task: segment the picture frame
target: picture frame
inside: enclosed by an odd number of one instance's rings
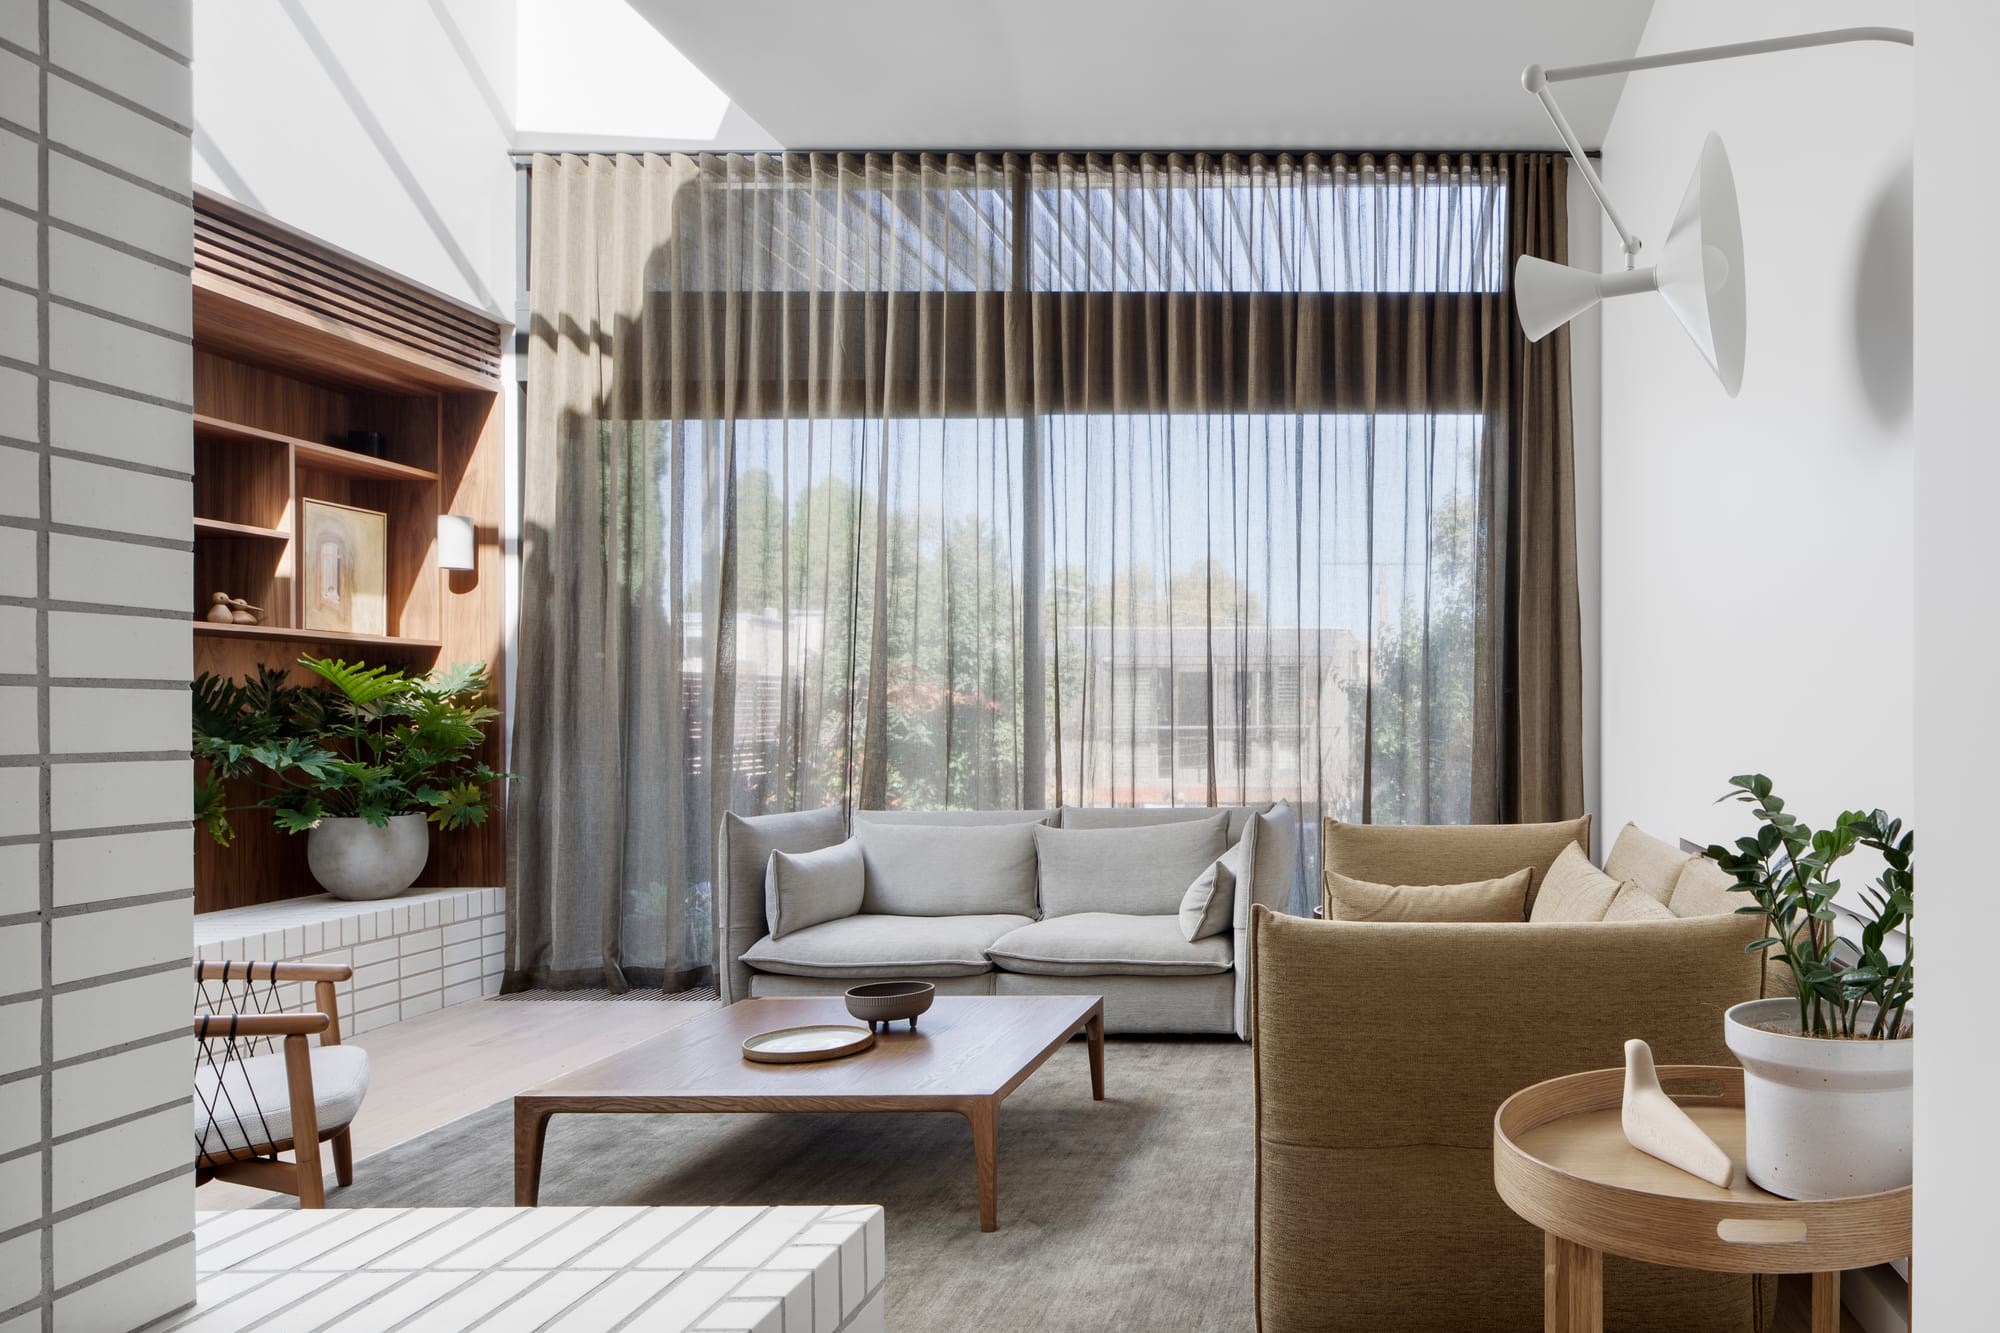
[[[301,500],[301,538],[300,563],[302,627],[377,636],[387,634],[386,567],[386,513],[309,498]]]

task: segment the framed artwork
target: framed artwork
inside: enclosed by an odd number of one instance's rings
[[[310,498],[302,500],[302,627],[374,635],[386,635],[386,514]]]

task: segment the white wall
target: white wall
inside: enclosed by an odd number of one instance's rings
[[[188,745],[191,549],[189,90],[188,0],[21,0],[0,6],[0,328],[0,1329],[127,1330],[193,1300],[189,972],[193,872]]]
[[[195,181],[398,273],[512,320],[515,258],[514,181],[509,159],[514,117],[515,5],[507,0],[195,0]]]
[[[1988,997],[2000,898],[1995,898],[1992,829],[2000,793],[1994,758],[2000,751],[2000,701],[1994,685],[2000,650],[2000,447],[1994,427],[1993,383],[2000,347],[1992,312],[2000,308],[2000,277],[1989,255],[2000,196],[1987,163],[2000,119],[2000,86],[1990,62],[2000,43],[2000,10],[1989,4],[1925,2],[1919,10],[1916,144],[1918,156],[1916,303],[1916,787],[1921,810],[1924,881],[1916,1149],[1916,1307],[1925,1329],[1989,1326],[1993,1319],[1993,1198],[2000,1193],[2000,1138],[1993,1130],[2000,1080]]]
[[[1737,176],[1747,257],[1748,351],[1741,397],[1731,402],[1660,300],[1624,297],[1604,311],[1602,815],[1609,835],[1630,819],[1662,837],[1709,839],[1742,831],[1738,807],[1712,805],[1732,773],[1767,771],[1799,815],[1814,823],[1858,804],[1912,816],[1912,431],[1910,402],[1909,255],[1913,58],[1904,46],[1868,45],[1781,54],[1631,76],[1603,147],[1605,174],[1618,207],[1656,255],[1709,130],[1722,134]],[[1750,7],[1730,0],[1658,0],[1640,53],[1858,24],[1913,25],[1912,0],[1778,0]],[[1618,265],[1616,234],[1606,228],[1605,265]]]

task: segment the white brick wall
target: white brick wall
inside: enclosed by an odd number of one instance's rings
[[[328,963],[352,967],[355,976],[337,992],[343,1034],[350,1036],[450,1005],[498,994],[503,970],[504,892],[490,888],[421,891],[374,903],[344,902],[324,894],[200,915],[194,923],[196,954],[200,959]],[[291,1008],[308,1006],[312,998],[300,987],[280,987]]]
[[[0,0],[0,461],[0,920],[0,1332],[128,1330],[193,1300],[191,1121],[187,1104],[192,1045],[185,1016],[192,912],[192,834],[188,825],[187,684],[191,667],[190,584],[190,0]]]

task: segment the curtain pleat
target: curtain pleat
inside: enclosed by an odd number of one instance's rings
[[[1580,711],[1566,332],[1533,348],[1518,335],[1507,278],[1519,252],[1563,259],[1564,162],[1545,155],[808,154],[536,158],[533,181],[521,632],[509,984],[695,984],[710,975],[712,829],[723,810],[1292,801],[1303,815],[1408,822],[1555,817],[1581,808]]]

